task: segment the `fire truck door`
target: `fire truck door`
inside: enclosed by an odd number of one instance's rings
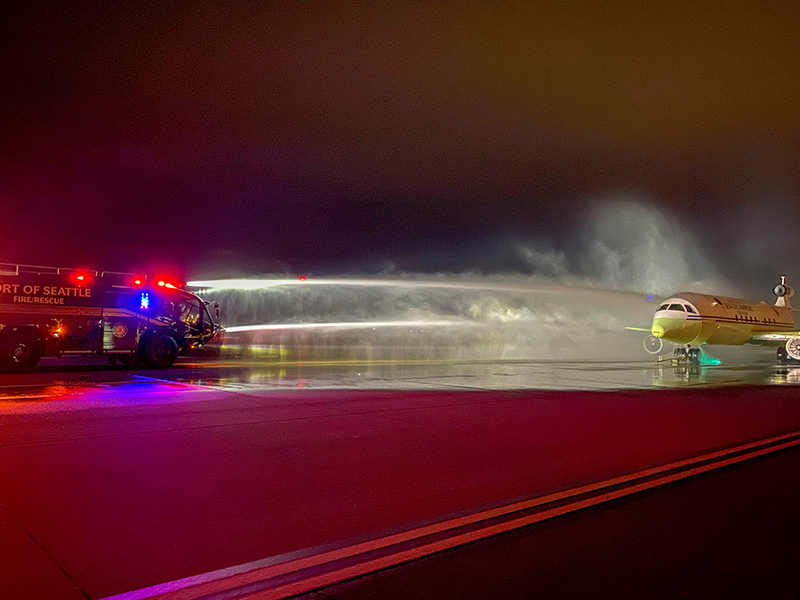
[[[126,292],[106,291],[105,296],[105,303],[103,313],[103,351],[119,351],[136,350],[138,341],[137,336],[137,318],[128,308],[131,301],[131,294]]]
[[[137,328],[135,319],[128,317],[104,317],[103,330],[103,351],[135,350],[137,346]]]

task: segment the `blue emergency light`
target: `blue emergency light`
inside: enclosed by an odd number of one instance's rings
[[[148,310],[150,305],[149,297],[149,293],[145,292],[142,292],[140,296],[140,309],[143,310]]]

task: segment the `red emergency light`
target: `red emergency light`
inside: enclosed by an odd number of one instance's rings
[[[93,276],[91,273],[84,271],[74,271],[71,276],[72,282],[76,285],[90,285],[93,280]]]
[[[171,281],[170,279],[164,278],[159,278],[157,281],[157,286],[165,288],[173,289],[177,289],[178,287],[175,282]]]
[[[145,278],[143,277],[136,276],[132,279],[131,284],[134,286],[141,286],[145,283]]]

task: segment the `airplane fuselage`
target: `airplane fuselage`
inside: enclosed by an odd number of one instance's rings
[[[795,330],[792,308],[745,300],[690,292],[679,294],[661,302],[654,316],[651,331],[652,335],[678,344],[696,345],[705,344],[739,345],[751,342],[754,336],[774,332],[787,332]],[[784,343],[776,340],[774,344],[767,340],[760,340],[756,343],[778,345]]]

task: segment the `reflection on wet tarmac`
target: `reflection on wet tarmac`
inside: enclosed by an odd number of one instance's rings
[[[39,413],[104,407],[175,403],[189,400],[187,393],[181,396],[178,392],[183,391],[196,396],[195,392],[209,390],[178,382],[135,378],[131,380],[108,383],[90,383],[84,378],[60,383],[56,385],[22,384],[5,385],[5,381],[0,377],[0,414],[27,413]]]
[[[67,398],[74,392],[73,388],[63,385],[35,386],[20,385],[0,386],[0,411],[7,407],[13,406],[20,403],[25,403]]]
[[[800,367],[784,367],[776,369],[769,383],[774,384],[785,384],[800,385]]]
[[[675,364],[671,361],[610,362],[588,361],[383,361],[271,362],[228,360],[229,361],[183,362],[176,368],[160,371],[116,371],[88,366],[82,371],[46,371],[23,375],[0,375],[0,412],[65,410],[80,407],[88,407],[193,401],[201,399],[194,392],[221,391],[239,393],[306,389],[315,390],[501,390],[528,389],[557,390],[598,390],[728,386],[739,385],[800,385],[800,367],[779,366],[765,362],[728,362],[718,365]]]

